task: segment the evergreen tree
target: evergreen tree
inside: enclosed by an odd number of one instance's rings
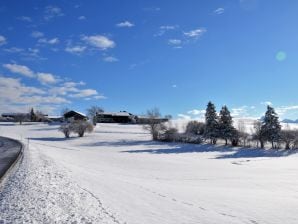
[[[210,141],[212,144],[216,144],[216,142],[218,135],[218,117],[216,111],[215,106],[210,100],[209,103],[208,102],[207,107],[205,115],[205,129],[204,134],[205,138],[210,139]]]
[[[30,113],[30,120],[31,122],[35,122],[36,120],[36,115],[33,108],[31,108]]]
[[[273,149],[274,147],[274,142],[276,142],[280,140],[281,126],[278,119],[279,119],[274,109],[268,105],[267,108],[267,112],[266,110],[265,116],[262,122],[262,128],[261,126],[262,131],[264,134],[265,140],[271,142],[272,146]]]
[[[235,128],[233,126],[233,122],[232,117],[229,110],[228,110],[227,106],[223,106],[220,112],[219,117],[219,137],[224,139],[225,141],[226,146],[228,142],[228,139],[231,139],[233,136],[235,132]]]

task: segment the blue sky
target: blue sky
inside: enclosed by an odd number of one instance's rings
[[[226,103],[235,117],[260,117],[264,112],[267,104],[272,104],[276,109],[282,118],[298,118],[297,72],[298,44],[298,2],[293,0],[226,0],[200,1],[196,0],[178,1],[123,1],[119,0],[83,1],[8,1],[2,0],[0,7],[0,112],[28,110],[31,106],[51,114],[59,114],[62,108],[66,107],[83,111],[91,105],[99,105],[110,111],[126,110],[138,114],[145,112],[148,108],[159,107],[163,114],[170,114],[179,118],[197,118],[203,115],[208,100],[214,101],[218,109]]]

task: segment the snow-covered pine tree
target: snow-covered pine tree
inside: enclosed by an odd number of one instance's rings
[[[205,115],[205,129],[204,134],[205,138],[210,139],[210,141],[212,144],[216,144],[216,141],[218,137],[218,117],[216,111],[215,106],[210,100],[207,105],[207,107]]]
[[[30,120],[31,122],[35,122],[36,120],[36,115],[33,108],[31,108],[29,115],[30,113]]]
[[[232,117],[229,110],[228,110],[227,106],[223,106],[220,112],[219,117],[219,137],[225,140],[225,144],[227,145],[228,143],[228,139],[231,139],[233,136],[235,132],[235,128],[233,126],[233,122]]]
[[[274,148],[274,142],[276,142],[280,140],[281,125],[280,125],[278,116],[277,115],[274,109],[268,105],[267,108],[267,112],[266,110],[265,116],[262,122],[262,128],[261,126],[262,131],[264,134],[265,140],[266,140],[272,143],[272,148]]]

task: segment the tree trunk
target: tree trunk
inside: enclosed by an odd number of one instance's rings
[[[229,140],[225,139],[225,145],[228,145],[228,141]]]
[[[260,141],[260,146],[263,150],[264,146],[264,142],[262,141]]]

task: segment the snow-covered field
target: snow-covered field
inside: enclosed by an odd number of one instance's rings
[[[127,223],[142,224],[163,223],[217,223],[277,223],[298,224],[298,155],[281,152],[272,152],[250,149],[232,149],[219,146],[171,144],[151,142],[149,135],[138,125],[101,124],[97,126],[94,133],[88,134],[84,137],[65,140],[57,130],[58,126],[42,124],[23,125],[21,126],[2,122],[0,126],[1,135],[22,139],[27,146],[29,137],[29,146],[25,151],[25,156],[18,170],[10,179],[5,187],[0,193],[0,223],[24,223]]]

